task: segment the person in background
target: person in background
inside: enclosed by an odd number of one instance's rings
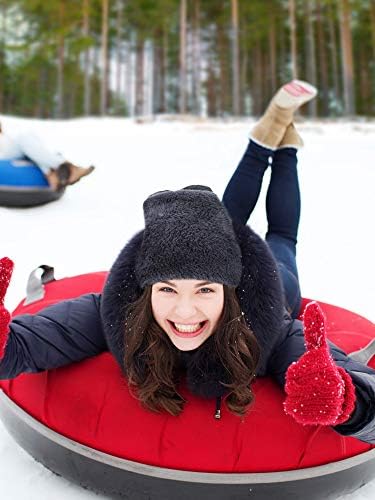
[[[45,144],[39,136],[32,132],[23,132],[13,137],[3,131],[1,123],[0,124],[0,160],[28,159],[37,165],[43,173],[46,178],[51,189],[57,191],[76,183],[83,177],[87,176],[94,170],[94,166],[82,167],[76,165],[66,160],[62,154],[51,149]]]

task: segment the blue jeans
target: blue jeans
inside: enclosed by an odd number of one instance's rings
[[[238,166],[228,184],[223,195],[223,202],[232,218],[242,224],[246,224],[257,203],[261,189],[264,172],[271,165],[271,177],[266,198],[266,210],[268,225],[266,240],[276,260],[283,285],[285,304],[292,317],[297,317],[301,306],[301,296],[296,263],[296,251],[297,237],[300,214],[300,194],[297,170],[297,150],[293,148],[285,148],[273,151],[250,141],[248,146]]]

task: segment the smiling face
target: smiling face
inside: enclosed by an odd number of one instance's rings
[[[152,286],[151,301],[153,315],[156,321],[168,336],[173,344],[180,350],[187,351],[195,349],[205,342],[214,332],[219,319],[223,310],[224,300],[224,289],[222,284],[198,280],[184,280],[159,281]]]

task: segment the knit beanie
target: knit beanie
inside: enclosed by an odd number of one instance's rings
[[[222,203],[208,186],[192,185],[176,191],[160,191],[148,196],[143,205],[145,222],[145,226],[141,250],[136,263],[136,276],[141,287],[161,281],[176,279],[196,279],[225,284],[231,286],[238,286],[242,272],[241,251],[235,235],[230,217]]]

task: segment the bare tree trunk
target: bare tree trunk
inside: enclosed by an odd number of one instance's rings
[[[13,88],[10,88],[10,94],[11,92],[10,99],[12,104],[16,106],[16,108],[23,110],[23,113],[27,115],[29,114],[28,99],[28,81],[25,77],[19,84],[22,90],[21,95],[20,102],[17,101],[12,93]],[[27,60],[29,59],[31,52],[31,46],[27,45],[23,52],[23,57]],[[55,104],[52,117],[57,117],[56,112],[57,108]]]
[[[306,39],[307,43],[307,65],[306,72],[309,83],[310,81],[313,85],[317,85],[316,62],[315,40],[314,33],[313,18],[314,4],[314,0],[307,0],[305,4],[306,10],[307,35]],[[317,101],[318,100],[314,99],[309,102],[308,106],[309,114],[312,118],[317,116]]]
[[[162,57],[162,63],[161,96],[160,111],[164,114],[167,110],[167,90],[168,68],[168,55],[169,49],[168,36],[168,32],[166,24],[164,22],[163,31]]]
[[[155,34],[154,41],[152,46],[153,54],[153,109],[152,113],[160,113],[161,102],[162,82],[163,75],[162,74],[163,69],[162,66],[162,30],[158,30]]]
[[[118,115],[120,112],[120,100],[122,95],[121,88],[122,70],[121,72],[123,62],[122,49],[122,32],[123,10],[123,0],[117,0],[117,8],[116,31],[116,108],[115,110]]]
[[[231,49],[228,42],[227,31],[220,22],[218,23],[215,36],[216,40],[219,66],[218,65],[219,73],[217,83],[218,92],[217,105],[218,114],[227,114],[233,112],[232,95],[232,73],[230,65],[232,61],[230,57]]]
[[[354,77],[352,45],[351,22],[351,14],[349,0],[341,0],[340,5],[340,32],[342,56],[344,97],[345,113],[350,116],[355,115]]]
[[[127,111],[130,116],[134,116],[135,112],[134,101],[134,86],[135,74],[133,62],[134,59],[133,42],[134,35],[131,32],[129,42],[127,42],[126,55],[125,59],[124,72],[124,94],[127,107]]]
[[[153,46],[153,113],[166,113],[166,88],[168,53],[168,39],[167,28],[164,24],[162,28],[158,29],[155,34]]]
[[[193,93],[194,109],[196,114],[199,115],[201,114],[201,56],[200,31],[200,0],[194,0],[193,30]]]
[[[321,98],[323,115],[328,117],[329,113],[329,97],[328,72],[326,55],[325,48],[326,45],[325,40],[325,34],[324,30],[321,0],[317,0],[317,28],[318,50],[319,57],[317,67],[320,68],[320,81],[319,85]]]
[[[41,113],[41,117],[43,118],[47,118],[52,115],[51,114],[51,110],[49,109],[48,102],[46,102],[44,91],[48,89],[51,72],[51,70],[47,67],[43,67],[43,70],[41,80],[42,84],[41,85],[40,93]]]
[[[148,39],[145,44],[144,64],[145,68],[144,89],[144,99],[145,103],[144,108],[144,114],[149,115],[153,113],[153,99],[154,95],[153,91],[154,85],[154,67],[153,48],[154,42]]]
[[[84,72],[84,115],[87,116],[90,114],[91,108],[91,102],[90,70],[90,48],[86,48],[84,52],[83,62]],[[83,16],[82,33],[85,38],[89,37],[89,28],[90,30],[89,21],[89,0],[83,0]]]
[[[329,9],[328,17],[329,35],[330,49],[331,47],[330,53],[331,65],[332,69],[333,83],[336,103],[337,102],[341,101],[340,81],[339,76],[339,70],[337,54],[338,54],[335,24],[333,7],[331,6]]]
[[[36,104],[36,108],[35,117],[39,117],[42,118],[43,116],[43,112],[44,94],[45,90],[44,85],[45,82],[44,77],[45,70],[43,66],[42,65],[39,69],[38,74],[38,99]]]
[[[372,43],[372,50],[373,54],[372,56],[375,61],[375,0],[370,0],[370,6],[369,4],[370,12],[371,27]]]
[[[238,116],[240,112],[240,91],[239,68],[239,42],[238,19],[238,0],[231,0],[231,9],[232,31],[231,35],[232,41],[232,103],[233,107],[232,110],[234,115]]]
[[[255,42],[253,59],[254,63],[253,76],[253,88],[252,92],[253,104],[253,114],[258,116],[262,114],[263,110],[263,92],[262,69],[262,54],[261,45],[259,39]]]
[[[278,34],[277,45],[278,49],[277,66],[277,81],[276,88],[278,88],[280,84],[285,82],[290,76],[289,71],[287,71],[288,58],[287,39],[286,29],[282,28],[278,30],[277,36]]]
[[[66,102],[65,106],[68,110],[68,117],[72,117],[77,115],[78,101],[78,81],[74,78],[70,77],[67,82],[67,87],[69,90],[66,97]],[[80,65],[79,62],[79,58],[78,54],[75,54],[70,57],[71,62],[74,66],[76,74],[79,74]]]
[[[65,41],[63,31],[65,9],[64,8],[64,2],[61,0],[59,2],[59,26],[60,28],[58,36],[57,49],[58,53],[57,76],[57,93],[56,116],[60,119],[63,115],[63,111],[64,103],[63,105],[64,95],[64,79],[65,45]]]
[[[139,38],[138,37],[136,44],[136,77],[135,90],[136,94],[135,101],[135,115],[139,116],[143,115],[144,111],[144,40]]]
[[[180,0],[180,39],[179,62],[179,113],[186,113],[186,86],[187,82],[186,61],[186,33],[187,29],[186,25],[187,11],[187,5],[186,0]]]
[[[226,37],[222,25],[218,24],[216,28],[217,45],[218,49],[219,67],[220,74],[219,79],[219,95],[216,101],[217,112],[221,114],[228,113],[231,109],[230,101],[231,99],[230,76],[230,71],[229,66],[226,55],[228,52],[228,47],[226,41]]]
[[[371,23],[372,45],[372,58],[374,62],[375,60],[375,0],[370,0],[370,17]],[[373,64],[371,77],[372,83],[372,89],[374,89],[375,89],[375,68]],[[373,90],[372,92],[373,96],[372,101],[372,112],[375,112],[375,91]]]
[[[91,73],[92,77],[91,88],[91,94],[94,90],[95,99],[90,100],[91,113],[95,115],[100,115],[100,98],[101,70],[100,65],[101,51],[101,47],[94,44],[91,51]],[[98,98],[95,97],[98,95]]]
[[[270,92],[272,96],[277,88],[277,70],[276,59],[277,61],[276,54],[276,40],[275,21],[275,17],[272,7],[270,14],[269,33],[269,48],[270,62],[269,60],[270,68]]]
[[[370,70],[368,66],[369,55],[364,44],[361,44],[359,48],[359,68],[360,90],[360,102],[359,113],[363,114],[367,114],[371,109],[371,85]]]
[[[0,70],[5,64],[5,58],[6,36],[6,28],[7,10],[7,6],[3,1],[0,5],[1,9],[0,11],[1,19],[0,43]],[[4,95],[5,90],[3,84],[3,78],[0,78],[0,112],[4,113],[5,96]],[[0,126],[1,128],[1,123]]]
[[[102,70],[101,77],[100,112],[102,116],[106,115],[107,111],[108,101],[108,71],[109,67],[108,60],[108,26],[109,4],[109,0],[102,0],[102,17],[101,40],[101,66]]]
[[[296,27],[295,4],[295,0],[289,0],[289,11],[290,33],[290,48],[291,66],[291,70],[292,78],[294,79],[298,78],[297,61],[297,48]]]
[[[207,74],[207,110],[208,116],[217,116],[218,112],[217,92],[216,85],[216,78],[214,68],[213,56],[209,53],[208,69]]]
[[[240,86],[241,90],[240,101],[240,115],[244,115],[248,114],[247,103],[248,87],[247,83],[248,77],[247,79],[248,73],[248,52],[246,48],[247,47],[243,47],[243,55],[241,60],[240,77]]]

